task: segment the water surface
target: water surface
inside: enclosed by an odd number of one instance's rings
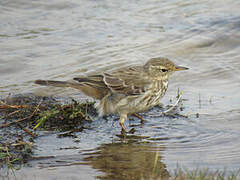
[[[165,56],[171,59],[177,64],[189,67],[188,71],[178,72],[171,78],[168,92],[161,102],[166,106],[172,98],[174,102],[178,87],[183,93],[183,109],[182,113],[189,118],[150,117],[150,113],[157,113],[157,108],[143,115],[147,121],[143,126],[136,127],[136,132],[133,137],[122,139],[116,136],[121,130],[115,117],[104,119],[99,118],[92,124],[90,129],[78,134],[80,142],[74,142],[74,139],[58,139],[56,134],[42,136],[37,141],[36,156],[53,155],[57,157],[38,162],[32,162],[31,167],[26,167],[17,172],[18,178],[38,178],[37,174],[43,174],[50,179],[58,176],[64,178],[68,173],[72,175],[72,179],[82,176],[94,179],[96,176],[104,178],[136,177],[136,179],[168,177],[169,173],[178,165],[192,169],[200,167],[207,167],[213,170],[227,168],[230,172],[239,169],[240,159],[240,61],[240,2],[232,0],[195,0],[185,1],[181,0],[161,1],[152,0],[148,1],[96,1],[92,0],[48,1],[44,0],[38,1],[21,0],[17,1],[3,0],[0,4],[0,47],[1,51],[0,64],[0,92],[2,97],[12,94],[25,93],[32,93],[46,95],[70,96],[80,100],[86,98],[76,90],[56,88],[44,88],[33,84],[34,79],[49,79],[66,80],[79,76],[132,64],[143,63],[151,57]],[[138,124],[139,120],[135,119],[126,124],[129,129],[131,124]]]

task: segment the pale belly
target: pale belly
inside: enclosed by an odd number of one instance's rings
[[[148,94],[139,96],[127,97],[119,101],[119,102],[116,106],[117,113],[119,114],[123,113],[126,114],[130,114],[142,112],[146,111],[155,106],[160,104],[160,100],[164,95],[166,91],[160,91],[153,94]]]
[[[144,94],[138,95],[130,95],[116,94],[112,94],[101,100],[101,101],[98,107],[97,107],[99,111],[100,115],[109,114],[130,114],[142,112],[146,111],[151,108],[159,104],[160,104],[160,99],[164,96],[167,89],[167,84],[163,84],[163,82],[157,82],[151,86]]]

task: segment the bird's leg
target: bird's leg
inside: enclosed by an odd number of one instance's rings
[[[124,125],[124,121],[127,119],[127,115],[125,114],[121,114],[120,117],[120,121],[119,119],[120,122],[119,123],[122,128],[122,132],[121,130],[122,134],[124,134],[126,133],[126,129]]]
[[[134,116],[141,120],[142,125],[143,124],[145,120],[144,119],[143,117],[135,113],[131,115]]]

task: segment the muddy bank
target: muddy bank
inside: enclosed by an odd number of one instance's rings
[[[107,178],[117,175],[112,172],[110,166],[114,166],[119,177],[125,177],[125,173],[132,176],[143,177],[147,177],[154,176],[158,177],[163,176],[163,171],[168,175],[165,165],[157,165],[159,162],[158,151],[146,156],[144,151],[148,149],[148,145],[140,142],[151,137],[132,134],[126,135],[121,134],[119,127],[117,133],[112,134],[111,138],[115,139],[116,143],[107,145],[106,146],[108,150],[104,152],[105,146],[102,140],[99,142],[102,146],[98,147],[95,141],[94,145],[97,148],[91,153],[85,153],[84,146],[89,147],[88,144],[92,142],[92,138],[98,136],[97,131],[109,131],[108,127],[101,129],[101,127],[95,127],[98,120],[111,126],[108,121],[118,122],[118,116],[114,116],[98,117],[94,104],[96,102],[87,102],[82,103],[69,98],[59,98],[40,96],[36,96],[32,94],[27,94],[23,95],[13,95],[1,100],[0,109],[1,121],[0,138],[1,136],[0,146],[1,170],[3,174],[7,174],[9,170],[18,169],[23,166],[23,173],[26,167],[36,165],[42,168],[69,166],[78,164],[91,165],[94,169],[98,169],[105,172],[104,167],[108,163],[110,172],[106,171],[106,176]],[[178,113],[183,108],[182,103],[182,98],[178,96],[177,103],[165,109],[159,106],[152,109],[152,117],[159,116],[171,118],[184,117]],[[137,119],[129,117],[129,128],[140,128],[145,125],[141,123],[135,123]],[[124,160],[122,164],[120,159],[125,157],[130,159],[126,161],[137,161],[135,163],[125,166]],[[151,165],[146,164],[144,168],[144,174],[139,174],[142,170],[141,164],[145,161],[146,157]],[[81,139],[87,135],[81,132],[92,131],[92,136],[88,136],[85,143]],[[120,158],[117,166],[108,161],[113,158]],[[135,170],[125,171],[126,167],[134,165],[132,164],[136,164]],[[81,149],[81,156],[75,155],[76,151]],[[137,152],[143,148],[142,153],[134,155],[135,150]],[[59,153],[60,151],[67,152],[71,152],[67,155]],[[164,114],[156,114],[156,111],[165,112]],[[118,156],[125,151],[127,155]],[[50,144],[54,149],[48,150]],[[151,174],[153,168],[156,173]],[[40,152],[42,148],[44,152]],[[41,142],[43,139],[45,143]],[[143,112],[142,116],[145,116]],[[100,154],[97,153],[99,150]]]
[[[33,159],[34,143],[37,138],[42,135],[42,132],[59,132],[58,136],[59,138],[68,136],[75,137],[74,133],[82,131],[87,124],[91,123],[92,119],[90,118],[97,115],[96,111],[94,107],[94,102],[79,103],[72,99],[58,100],[52,97],[35,96],[32,94],[26,94],[24,95],[19,95],[9,96],[1,101],[0,108],[1,123],[0,124],[0,150],[1,168],[4,168],[5,166],[12,167],[16,164],[20,165],[32,159]]]

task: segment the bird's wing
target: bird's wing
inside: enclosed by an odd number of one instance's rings
[[[146,91],[147,88],[150,83],[145,77],[143,73],[142,67],[138,66],[133,66],[135,67],[131,67],[119,69],[110,73],[106,73],[84,77],[78,77],[73,79],[78,82],[78,87],[86,94],[95,98],[100,99],[110,92],[123,94],[130,95],[137,95],[141,94]]]
[[[107,87],[111,89],[112,93],[113,92],[130,95],[137,95],[141,94],[146,91],[146,86],[147,88],[150,83],[145,77],[142,68],[143,67],[137,66],[133,67],[124,68],[120,69],[111,73],[104,73],[103,76],[104,76],[103,80]]]
[[[98,88],[108,88],[104,81],[103,82],[104,76],[100,74],[98,75],[92,75],[85,77],[77,77],[72,79],[76,81],[79,83],[88,84],[90,86],[92,86]]]
[[[103,80],[104,76],[102,75],[91,75],[93,76],[81,77],[77,77],[72,80],[74,80],[78,82],[76,83],[72,83],[72,87],[77,88],[75,89],[80,89],[82,92],[91,97],[93,97],[96,99],[101,99],[105,96],[111,91],[108,87]]]

